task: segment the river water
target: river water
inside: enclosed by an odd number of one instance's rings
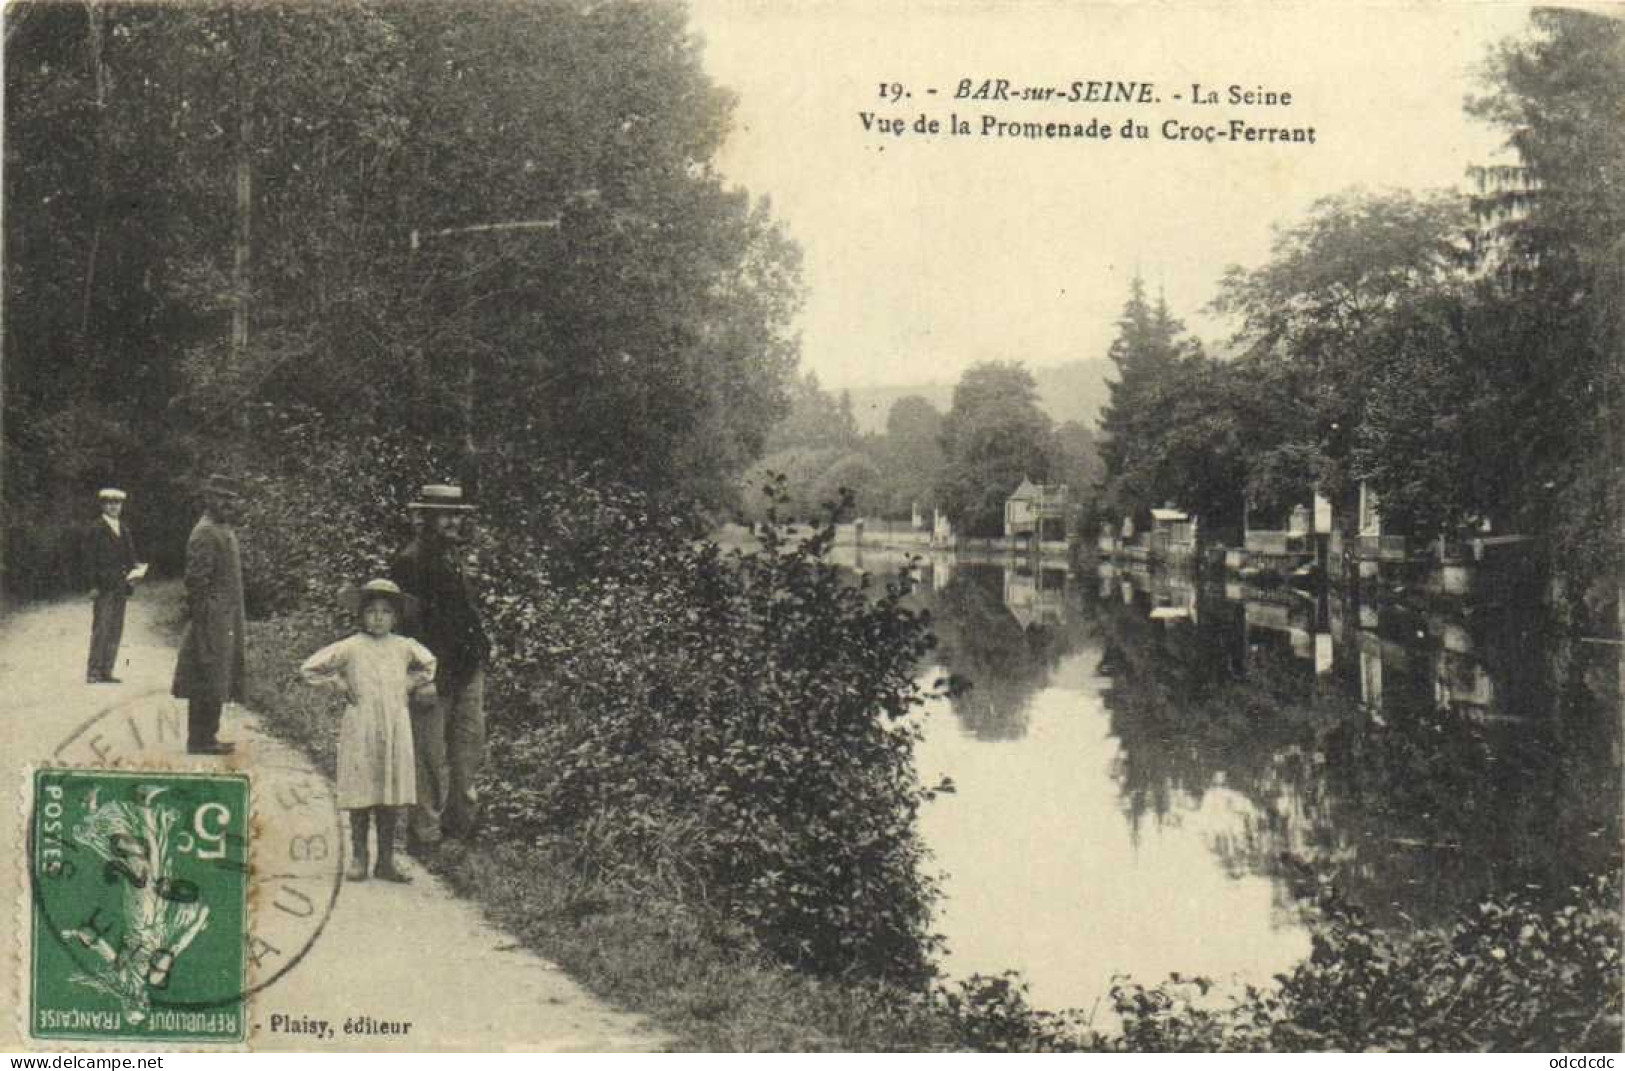
[[[1489,892],[1556,893],[1620,856],[1620,648],[1553,639],[1532,612],[1494,605],[1429,610],[1363,607],[1341,598],[1091,566],[1088,572],[936,557],[923,566],[915,601],[932,612],[939,645],[919,676],[924,687],[950,674],[972,682],[967,693],[927,704],[917,762],[922,781],[950,778],[956,789],[927,805],[921,823],[945,889],[937,925],[949,944],[942,965],[949,977],[1020,970],[1038,1007],[1094,1009],[1103,1025],[1114,976],[1152,983],[1175,973],[1210,977],[1226,987],[1268,980],[1310,952],[1306,910],[1294,894],[1307,863],[1388,927],[1438,923]],[[847,550],[847,563],[879,574],[894,570],[898,559]]]

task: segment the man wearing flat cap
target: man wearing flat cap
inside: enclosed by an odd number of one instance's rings
[[[186,548],[185,584],[188,620],[174,676],[171,695],[188,700],[188,753],[219,755],[229,753],[235,746],[217,739],[224,702],[244,699],[246,624],[240,550],[234,526],[240,514],[242,487],[235,479],[212,474],[203,486],[204,512],[192,530]]]
[[[417,762],[417,801],[408,824],[408,849],[421,856],[445,835],[465,837],[474,831],[477,803],[476,780],[483,762],[485,745],[484,669],[490,650],[472,588],[461,561],[473,510],[459,485],[431,484],[422,487],[417,501],[410,503],[417,529],[413,542],[392,562],[392,579],[419,603],[417,615],[409,615],[402,632],[420,641],[437,657],[436,699],[414,699],[411,710]]]
[[[133,594],[133,582],[143,576],[146,568],[139,563],[132,533],[122,514],[127,496],[123,490],[109,487],[97,492],[101,516],[86,530],[85,557],[94,600],[92,630],[86,673],[87,684],[120,683],[114,672],[125,619],[127,598]]]

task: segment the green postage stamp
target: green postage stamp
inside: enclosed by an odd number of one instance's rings
[[[245,942],[248,920],[249,781],[244,775],[69,769],[35,770],[29,826],[31,1034],[43,1039],[235,1042],[245,1037]]]

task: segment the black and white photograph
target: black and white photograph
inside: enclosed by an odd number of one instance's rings
[[[0,1005],[0,1048],[20,1052],[1538,1053],[1601,1069],[1625,1046],[1621,927],[1625,684],[1625,4],[1022,0],[14,0],[4,5],[0,393],[0,797]]]

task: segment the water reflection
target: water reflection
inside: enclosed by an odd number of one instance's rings
[[[1177,630],[1155,624],[1156,584],[1148,584],[1130,605],[1101,600],[1095,618],[1115,658],[1105,702],[1127,756],[1120,772],[1127,814],[1135,822],[1162,815],[1173,792],[1198,794],[1216,783],[1245,796],[1255,813],[1213,847],[1231,871],[1280,875],[1283,854],[1308,858],[1378,918],[1393,923],[1439,921],[1484,893],[1516,887],[1557,891],[1619,857],[1617,688],[1588,688],[1581,653],[1542,630],[1537,614],[1421,612],[1399,608],[1352,607],[1333,596],[1285,590],[1201,589],[1201,627]]]
[[[1492,890],[1558,890],[1619,857],[1619,666],[1609,650],[1560,641],[1533,614],[1488,606],[1429,612],[1362,605],[1331,596],[1102,566],[1091,574],[961,559],[929,562],[916,599],[933,612],[940,644],[922,677],[956,674],[974,682],[971,691],[929,714],[919,758],[922,776],[951,775],[960,790],[927,808],[922,826],[949,881],[941,925],[954,949],[951,971],[1024,969],[1041,1004],[1090,1006],[1116,970],[1155,980],[1173,969],[1263,981],[1307,952],[1307,937],[1291,895],[1286,856],[1308,859],[1383,923],[1399,926],[1439,921]]]
[[[974,682],[971,691],[952,700],[952,710],[965,732],[981,740],[1010,740],[1022,737],[1028,731],[1029,709],[1036,694],[1049,687],[1063,659],[1079,649],[1087,635],[1080,607],[1072,597],[1067,572],[1059,569],[1034,569],[1013,566],[961,565],[939,590],[934,583],[928,605],[932,611],[939,645],[936,657],[954,674]]]

